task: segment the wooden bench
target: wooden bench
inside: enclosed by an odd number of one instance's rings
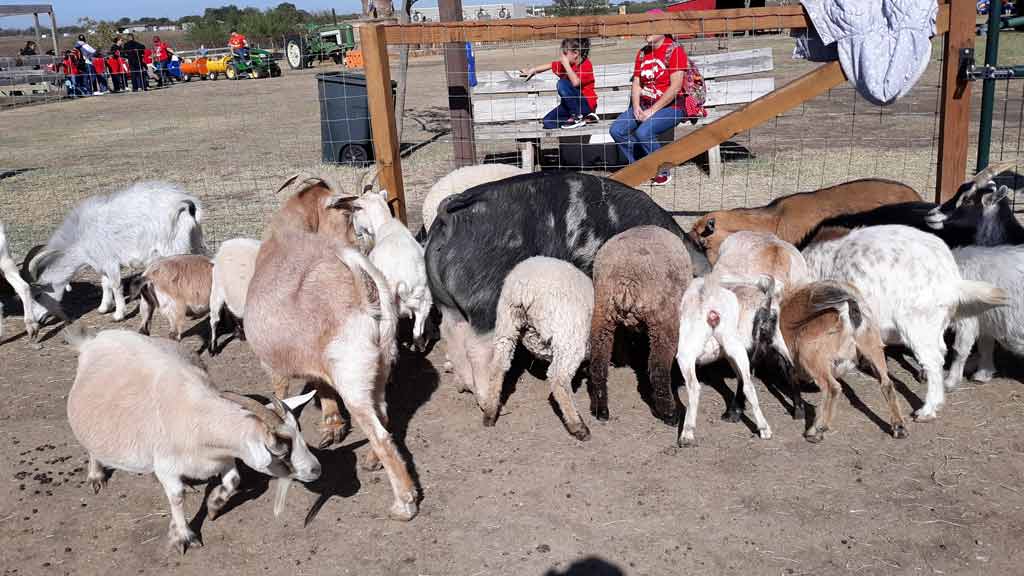
[[[560,102],[555,88],[559,78],[547,71],[526,81],[519,78],[517,71],[493,71],[477,72],[478,85],[473,89],[473,116],[476,140],[516,140],[524,169],[535,170],[534,149],[544,138],[571,138],[579,141],[581,136],[607,134],[613,120],[629,107],[633,63],[594,65],[600,122],[570,130],[544,130],[537,122]],[[698,120],[697,124],[682,122],[679,127],[688,128],[708,123],[728,112],[723,107],[748,103],[774,90],[774,77],[722,80],[726,78],[772,71],[774,66],[771,48],[759,48],[750,50],[691,56],[706,80],[708,117]],[[716,147],[708,152],[709,169],[715,178],[721,174],[720,148]]]

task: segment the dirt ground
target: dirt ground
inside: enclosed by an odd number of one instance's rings
[[[757,389],[775,437],[758,440],[749,421],[735,424],[718,420],[736,383],[726,367],[701,371],[704,387],[696,448],[676,448],[676,431],[652,418],[633,370],[622,366],[611,372],[611,421],[602,425],[586,414],[589,400],[582,389],[575,395],[593,434],[587,443],[569,437],[548,401],[548,386],[533,374],[525,373],[511,393],[496,427],[484,428],[472,397],[456,393],[453,378],[442,370],[444,342],[425,357],[404,351],[389,395],[394,433],[406,450],[422,493],[421,514],[408,524],[386,519],[392,493],[385,475],[356,467],[368,448],[358,430],[334,450],[319,452],[326,476],[315,485],[293,487],[285,513],[274,519],[266,480],[249,472],[229,511],[212,523],[201,509],[202,485],[186,498],[186,510],[206,545],[181,556],[166,550],[167,502],[156,478],[116,472],[105,490],[94,496],[85,481],[86,456],[66,424],[65,403],[75,372],[75,356],[52,327],[38,350],[23,337],[17,300],[4,293],[6,339],[0,345],[0,514],[0,566],[5,574],[309,574],[456,575],[865,574],[1010,574],[1020,572],[1024,531],[1024,398],[1012,357],[998,360],[1016,378],[966,385],[949,395],[938,422],[909,425],[910,438],[898,441],[886,436],[878,384],[863,375],[849,378],[834,434],[819,446],[807,443],[768,373]],[[108,96],[0,111],[0,218],[8,227],[16,258],[47,237],[69,208],[82,198],[148,177],[183,183],[205,202],[204,228],[212,246],[231,237],[260,235],[266,219],[279,204],[273,193],[285,176],[320,159],[315,73],[285,71],[281,79],[183,84],[148,94]],[[695,210],[746,204],[864,174],[899,178],[927,191],[934,182],[937,66],[933,64],[918,89],[893,109],[875,110],[842,87],[738,139],[755,157],[727,163],[725,178],[713,181],[689,163],[676,170],[676,184],[654,195],[685,224]],[[420,201],[428,186],[452,167],[441,58],[413,61],[405,142],[423,144],[402,159],[413,227],[418,227]],[[270,386],[245,342],[232,341],[221,356],[206,359],[213,381],[222,389],[267,394]],[[477,52],[478,69],[513,68],[551,56],[551,45]],[[777,86],[811,68],[789,59],[790,40],[777,37],[731,40],[731,49],[763,44],[775,47]],[[95,314],[99,291],[84,274],[67,303],[91,327],[113,327],[109,318]],[[921,405],[925,387],[914,378],[914,365],[889,358],[905,412]],[[1018,138],[1020,97],[1000,92],[1001,150],[1011,150]],[[628,60],[632,44],[596,48],[594,58]],[[309,406],[300,418],[308,440],[317,438],[318,407]],[[202,323],[185,341],[199,349],[207,331]],[[482,154],[515,150],[508,142],[483,150]],[[354,181],[358,172],[342,168],[342,176]]]

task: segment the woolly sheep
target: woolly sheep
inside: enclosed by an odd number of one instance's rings
[[[216,354],[219,350],[217,343],[217,327],[223,307],[226,306],[235,319],[236,325],[236,333],[240,339],[244,340],[243,321],[248,288],[253,274],[258,253],[261,243],[258,239],[236,238],[224,242],[220,246],[213,260],[212,282],[209,298],[210,326],[210,354]]]
[[[445,198],[458,194],[475,186],[504,179],[529,172],[514,165],[496,163],[467,166],[455,170],[438,180],[429,190],[423,199],[422,210],[423,231],[428,232],[437,214],[438,207]]]
[[[591,317],[594,303],[592,282],[584,273],[565,261],[546,257],[532,257],[517,265],[506,279],[499,298],[494,340],[492,374],[486,389],[481,392],[479,401],[484,413],[484,426],[494,426],[499,413],[502,386],[519,342],[536,357],[549,362],[548,379],[552,394],[564,418],[567,430],[579,440],[587,440],[591,434],[580,415],[573,398],[572,381],[588,353]]]

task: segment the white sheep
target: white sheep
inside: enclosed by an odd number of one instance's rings
[[[423,199],[422,210],[422,218],[424,230],[428,232],[437,214],[438,207],[445,198],[465,191],[475,186],[504,179],[514,176],[528,173],[528,171],[513,165],[496,163],[466,166],[453,171],[436,182],[429,190]]]
[[[127,312],[121,284],[121,266],[146,266],[159,256],[206,252],[201,227],[203,213],[199,200],[175,185],[161,182],[145,182],[112,194],[87,198],[76,206],[67,216],[44,247],[29,262],[29,275],[43,294],[59,302],[72,278],[81,268],[90,267],[101,275],[103,295],[98,312],[107,313],[114,306],[114,320],[121,321]],[[37,304],[34,317],[41,320],[47,311]]]
[[[229,239],[221,244],[213,260],[212,284],[209,299],[210,323],[210,348],[211,354],[217,353],[217,329],[222,309],[225,305],[235,318],[237,335],[244,340],[244,329],[242,325],[248,288],[253,274],[261,242],[257,240],[244,238]]]
[[[821,235],[830,238],[810,244],[803,252],[812,277],[848,283],[860,293],[871,317],[877,321],[883,342],[889,345],[902,344],[908,347],[920,363],[927,380],[927,391],[924,405],[914,414],[917,421],[934,420],[944,400],[942,371],[946,353],[943,333],[954,319],[976,315],[989,308],[1007,304],[1006,291],[987,283],[963,279],[949,249],[943,241],[934,235],[902,225],[882,225],[835,234],[826,229]]]
[[[426,348],[423,335],[433,302],[431,293],[428,287],[423,247],[417,242],[409,230],[397,219],[392,216],[387,201],[388,191],[381,189],[378,194],[369,190],[353,202],[353,224],[357,235],[372,237],[373,246],[368,255],[370,260],[385,277],[395,297],[400,316],[414,319],[413,332],[414,340],[421,350]]]
[[[22,301],[24,322],[26,330],[30,338],[34,337],[38,330],[39,326],[33,313],[33,307],[35,303],[32,297],[30,286],[22,278],[19,273],[18,268],[10,253],[4,225],[0,221],[0,278],[5,279]],[[0,342],[3,338],[3,305],[0,301]]]
[[[274,515],[281,513],[291,478],[308,483],[320,478],[321,465],[307,447],[291,410],[309,400],[313,393],[283,402],[273,397],[272,409],[242,395],[217,392],[203,368],[180,352],[173,341],[151,338],[123,330],[108,330],[92,336],[76,325],[66,331],[66,338],[80,353],[76,377],[68,396],[67,413],[72,432],[89,454],[88,480],[96,493],[106,484],[106,468],[141,474],[153,473],[163,486],[170,505],[169,543],[183,553],[189,545],[202,545],[189,527],[184,514],[184,479],[203,480],[220,475],[220,484],[212,490],[206,503],[211,519],[217,516],[241,483],[236,458],[256,471],[279,478]]]
[[[965,363],[976,340],[980,355],[978,368],[971,377],[975,381],[989,381],[995,375],[994,348],[997,341],[1010,352],[1024,356],[1024,251],[1024,246],[1004,246],[990,247],[970,246],[952,250],[962,276],[966,279],[987,282],[1001,288],[1011,295],[1009,306],[990,309],[974,317],[959,318],[952,323],[955,333],[953,360],[945,382],[947,390],[956,387],[963,380]]]
[[[580,415],[573,398],[572,382],[581,364],[588,355],[591,319],[594,303],[593,286],[589,277],[571,264],[562,260],[537,256],[517,264],[505,279],[498,303],[491,374],[486,389],[480,392],[480,403],[484,413],[484,426],[493,426],[498,416],[502,386],[519,342],[536,357],[550,362],[547,375],[552,394],[562,413],[569,432],[580,440],[588,440],[590,433]]]

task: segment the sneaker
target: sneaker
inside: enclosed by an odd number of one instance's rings
[[[104,93],[100,91],[94,91],[92,94],[95,96],[103,95]]]
[[[588,113],[584,118],[585,124],[595,124],[599,122],[600,118],[594,113]]]
[[[577,128],[586,124],[585,120],[581,117],[574,117],[561,124],[561,129],[573,129]]]
[[[671,173],[666,172],[664,173],[659,173],[656,177],[651,180],[651,185],[656,186],[663,186],[668,184],[672,179]]]

